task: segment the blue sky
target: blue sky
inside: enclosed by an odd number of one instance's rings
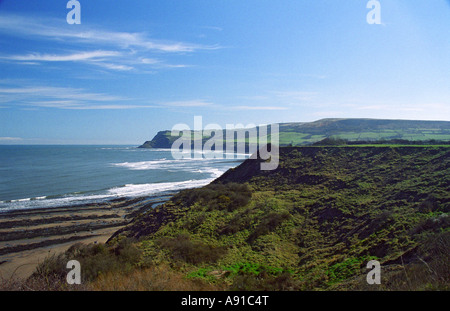
[[[203,116],[203,124],[215,123],[225,127],[226,123],[247,125],[280,122],[301,122],[333,117],[342,118],[351,117],[436,120],[450,120],[450,0],[380,0],[382,25],[371,25],[366,22],[367,0],[291,0],[201,0],[113,0],[81,0],[81,25],[69,25],[66,21],[66,0],[0,0],[0,144],[139,144],[152,138],[157,131],[170,128],[179,122],[193,126],[194,116]]]

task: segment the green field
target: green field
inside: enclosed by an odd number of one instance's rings
[[[331,137],[354,141],[404,140],[417,141],[433,140],[446,141],[450,141],[450,122],[446,121],[419,121],[397,120],[355,119],[324,119],[313,122],[305,123],[289,123],[279,124],[279,144],[282,146],[300,146],[309,145],[327,138]],[[161,131],[150,141],[145,142],[141,147],[144,148],[171,148],[172,144],[179,137],[172,137],[170,131]],[[222,132],[223,139],[227,141],[233,140],[239,143],[256,143],[256,140],[250,141],[246,138],[234,139],[226,136],[226,132]],[[202,136],[202,143],[205,143],[210,137]],[[245,134],[245,130],[237,130],[241,135]],[[192,131],[191,136],[192,142],[195,136]],[[270,131],[268,140],[270,143]]]

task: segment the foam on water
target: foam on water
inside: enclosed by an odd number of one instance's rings
[[[11,193],[11,200],[5,195],[0,202],[0,213],[13,210],[47,208],[105,202],[119,197],[130,198],[145,196],[157,196],[189,188],[201,187],[208,184],[223,174],[226,170],[237,165],[240,161],[225,158],[207,159],[200,157],[196,157],[177,160],[171,158],[170,150],[164,149],[140,149],[133,147],[102,146],[102,147],[58,147],[31,148],[28,155],[34,166],[30,170],[36,167],[36,155],[41,156],[42,162],[36,171],[39,174],[47,174],[47,170],[54,170],[54,174],[49,173],[47,179],[35,178],[31,174],[27,181],[32,191],[21,198]],[[56,151],[58,158],[50,156],[54,153],[48,153],[55,164],[49,167],[47,161],[48,155],[44,151]],[[40,186],[42,181],[45,186],[48,180],[49,193],[44,186],[33,188],[35,185]],[[82,171],[72,171],[74,167],[80,168]],[[57,187],[66,182],[68,186]],[[21,157],[24,151],[19,149]],[[137,151],[130,154],[126,151]],[[58,172],[55,168],[63,170]],[[11,189],[16,186],[11,184]]]
[[[185,189],[198,187],[206,185],[214,179],[204,179],[202,180],[191,180],[179,182],[164,183],[144,184],[130,184],[120,187],[118,187],[108,190],[108,193],[113,196],[122,197],[137,197],[157,194],[169,191],[175,191]]]
[[[169,160],[165,158],[161,158],[163,159],[156,160],[133,162],[112,163],[111,166],[122,167],[132,170],[151,170],[162,169],[160,170],[172,169],[181,170],[190,172],[194,172],[211,173],[213,176],[218,177],[216,173],[218,169],[210,167],[202,167],[199,169],[199,161],[201,161],[203,165],[212,165],[220,163],[226,163],[230,164],[232,162],[236,159],[214,159],[192,158],[176,160]]]
[[[59,207],[99,202],[120,197],[129,198],[162,194],[168,192],[177,191],[190,188],[200,187],[208,184],[215,179],[213,178],[208,179],[192,180],[177,182],[158,183],[138,184],[129,184],[122,186],[109,189],[104,194],[88,195],[75,195],[49,199],[42,198],[38,200],[29,198],[24,199],[12,200],[8,202],[0,201],[0,213],[13,210],[32,209],[54,207]],[[215,174],[219,174],[218,170]]]
[[[108,197],[104,195],[92,195],[90,196],[70,196],[58,198],[33,200],[29,199],[23,199],[7,201],[0,202],[0,213],[9,211],[20,210],[32,209],[47,208],[82,204],[92,202],[103,200]]]

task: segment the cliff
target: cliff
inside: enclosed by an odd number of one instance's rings
[[[378,119],[323,119],[313,122],[291,123],[283,123],[279,124],[279,133],[280,146],[297,146],[308,145],[316,142],[328,137],[336,137],[353,141],[358,141],[365,140],[370,141],[383,140],[413,140],[411,141],[435,140],[450,141],[450,121],[444,121],[388,120]],[[178,137],[172,137],[170,131],[161,131],[150,141],[146,142],[138,148],[171,148],[172,144]],[[204,142],[210,137],[203,137],[202,141]],[[225,131],[222,136],[225,137]]]
[[[234,169],[230,170],[211,184],[202,188],[182,191],[165,204],[141,214],[128,226],[117,233],[110,242],[126,237],[138,240],[146,261],[153,265],[168,264],[183,272],[187,278],[216,283],[225,282],[230,289],[274,290],[323,289],[371,289],[366,280],[366,265],[369,260],[378,260],[383,268],[383,283],[376,289],[449,289],[449,268],[448,249],[450,242],[448,213],[450,209],[449,188],[450,148],[429,146],[409,147],[378,146],[374,147],[352,147],[293,147],[280,149],[280,165],[275,171],[260,171],[259,160],[247,160]],[[410,275],[415,277],[405,278],[405,270]]]
[[[142,145],[137,148],[170,148],[175,138],[171,137],[170,135],[170,131],[159,131],[151,141],[147,141]]]

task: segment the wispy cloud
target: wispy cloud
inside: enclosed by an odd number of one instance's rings
[[[0,95],[9,95],[12,100],[23,98],[29,98],[30,96],[34,98],[53,98],[66,99],[85,101],[122,101],[127,99],[123,97],[107,95],[108,94],[86,92],[85,90],[81,89],[61,87],[39,86],[11,87],[0,87]]]
[[[222,27],[212,26],[204,26],[200,28],[211,30],[218,31],[223,31],[223,28]]]
[[[243,105],[241,106],[236,106],[230,107],[230,109],[237,110],[267,110],[272,111],[281,110],[285,110],[289,109],[287,107],[269,106],[257,106]]]
[[[210,107],[215,105],[213,103],[201,100],[188,100],[186,101],[177,101],[160,103],[161,106],[166,107]]]
[[[76,28],[61,26],[61,20],[8,14],[0,14],[0,33],[8,36],[24,38],[31,40],[52,42],[57,45],[58,49],[69,49],[76,45],[79,50],[68,53],[50,54],[37,51],[13,55],[0,55],[0,60],[19,63],[23,65],[34,65],[46,62],[80,62],[97,66],[114,71],[128,71],[148,67],[160,69],[169,68],[184,68],[192,66],[185,64],[172,64],[164,59],[164,55],[191,53],[203,50],[214,50],[222,47],[215,45],[205,45],[186,42],[153,39],[143,32],[126,32],[114,31],[80,25]],[[148,57],[150,53],[158,54],[158,58]]]
[[[30,36],[46,37],[51,40],[69,39],[76,42],[97,45],[99,44],[112,45],[123,48],[142,48],[148,50],[153,50],[170,53],[191,52],[198,50],[210,50],[219,49],[220,45],[206,45],[184,42],[176,42],[165,40],[160,40],[149,38],[144,32],[121,32],[105,30],[98,28],[91,28],[81,25],[75,29],[67,27],[59,27],[55,25],[62,23],[60,20],[45,18],[39,18],[28,16],[24,16],[9,14],[2,14],[0,20],[0,31],[6,32],[10,35],[31,37]]]
[[[86,64],[90,64],[102,67],[107,69],[119,71],[126,71],[133,70],[134,67],[120,63],[123,62],[123,53],[116,51],[105,51],[100,50],[96,51],[77,52],[68,54],[47,54],[33,53],[22,55],[0,55],[0,60],[14,61],[24,65],[39,65],[40,63],[57,62],[82,62]],[[118,61],[119,63],[112,63],[114,61]]]
[[[102,62],[98,62],[100,63],[94,63],[97,65],[104,68],[117,71],[130,71],[136,68],[126,65],[117,64]]]
[[[157,105],[161,108],[212,108],[222,110],[228,110],[238,111],[261,110],[271,111],[279,110],[287,110],[287,107],[275,106],[248,105],[238,105],[234,106],[224,105],[220,105],[209,101],[201,100],[187,100],[183,101],[162,102]]]
[[[64,55],[46,54],[33,53],[25,55],[0,56],[1,59],[13,60],[22,61],[33,61],[56,62],[65,62],[78,61],[97,60],[117,56],[121,55],[121,53],[114,51],[102,51],[98,51],[84,52],[80,52],[69,54]]]
[[[304,101],[309,101],[317,97],[318,93],[317,92],[299,91],[272,91],[274,92],[270,92],[277,98],[293,102]]]
[[[144,105],[128,104],[133,99],[124,97],[100,93],[94,93],[81,89],[61,87],[41,86],[25,86],[21,87],[7,86],[0,86],[0,101],[3,105],[7,105],[24,109],[37,108],[51,108],[71,110],[95,110],[103,109],[107,110],[118,109],[130,109],[155,108],[158,106],[152,105]]]
[[[64,109],[73,110],[121,110],[138,109],[151,108],[155,108],[154,106],[136,105],[116,105],[113,104],[109,105],[77,105],[65,107]]]
[[[248,95],[240,97],[241,101],[241,105],[237,105],[229,108],[235,110],[258,110],[275,111],[288,110],[295,106],[303,105],[309,103],[317,98],[318,93],[309,91],[295,91],[285,90],[281,91],[275,90],[268,90],[256,95]]]
[[[22,141],[23,139],[24,138],[16,137],[0,137],[0,142],[11,142]]]
[[[4,84],[0,79],[0,102],[4,108],[17,108],[25,110],[45,108],[50,109],[79,110],[106,110],[129,109],[145,109],[152,108],[156,109],[195,108],[212,108],[218,106],[212,102],[200,99],[173,101],[150,102],[147,100],[136,98],[131,98],[96,92],[91,92],[85,89],[81,88],[46,86],[27,85],[26,81],[20,80],[21,85],[14,84],[14,81],[4,80]]]

